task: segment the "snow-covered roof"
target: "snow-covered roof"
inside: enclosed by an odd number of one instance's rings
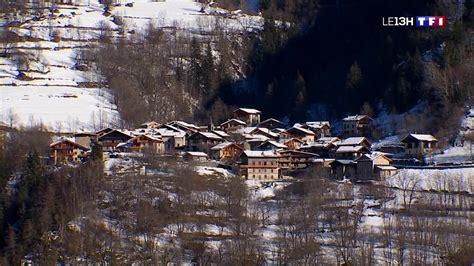
[[[188,154],[192,156],[201,157],[208,157],[208,155],[206,153],[202,152],[195,152],[189,151],[185,153]]]
[[[355,146],[359,145],[365,141],[369,141],[364,137],[350,137],[348,138],[343,140],[337,145],[342,146]]]
[[[218,130],[214,130],[211,132],[223,138],[229,137],[231,136],[224,131]]]
[[[383,170],[397,170],[397,168],[393,166],[387,165],[376,165],[375,167],[380,169]]]
[[[267,128],[259,127],[256,128],[251,132],[260,131],[275,138],[279,137],[278,136],[278,134],[273,132]]]
[[[311,128],[318,129],[323,128],[321,127],[326,126],[330,127],[330,122],[328,121],[312,121],[304,123],[309,127]]]
[[[238,124],[245,125],[246,125],[246,123],[238,119],[233,118],[231,119],[230,119],[226,121],[219,125],[221,126],[225,125],[229,123],[234,122]]]
[[[257,110],[258,109],[244,108],[240,108],[236,110],[233,112],[242,111],[248,114],[261,114],[261,111]]]
[[[243,153],[248,157],[259,157],[266,158],[270,157],[274,158],[279,157],[281,156],[279,154],[274,152],[275,151],[257,151],[245,150]]]
[[[355,164],[357,163],[353,160],[343,159],[337,159],[330,163],[331,164],[335,163],[339,163],[345,165]]]
[[[233,144],[232,142],[223,142],[225,143],[221,143],[216,145],[211,148],[211,150],[220,150],[229,146]]]
[[[243,135],[247,141],[247,142],[256,141],[266,141],[270,139],[266,136],[259,134],[243,134]]]
[[[370,118],[368,119],[373,120],[372,118],[366,115],[355,115],[353,116],[349,116],[344,118],[343,121],[359,121],[365,118]]]
[[[312,133],[312,131],[301,127],[295,126],[293,126],[293,127],[287,130],[287,132],[291,131],[292,130],[297,130],[308,135],[315,135],[313,131]]]
[[[279,148],[283,149],[288,148],[286,145],[279,143],[275,141],[267,140],[269,141],[267,141],[264,143],[259,146],[261,146],[265,145],[266,143],[270,143],[269,144],[278,148]]]
[[[401,141],[403,141],[407,138],[411,136],[412,137],[420,141],[423,141],[434,142],[438,141],[435,137],[429,134],[410,134]]]
[[[63,137],[54,142],[50,144],[50,147],[53,147],[61,143],[67,142],[68,143],[72,144],[73,146],[77,146],[79,148],[83,150],[88,150],[90,149],[82,145],[77,143],[73,140],[68,138],[65,138]]]
[[[260,124],[265,124],[263,123],[272,122],[270,121],[278,123],[285,125],[284,124],[283,122],[273,118],[269,118],[265,120],[260,122]]]
[[[336,151],[336,153],[345,153],[354,152],[358,152],[365,148],[364,146],[340,146]]]
[[[219,140],[223,138],[218,135],[214,133],[210,132],[199,132],[196,134],[200,134],[206,137],[206,138],[213,139],[219,139]]]
[[[168,125],[174,126],[172,125],[178,125],[182,127],[194,130],[198,130],[201,129],[197,126],[193,124],[182,121],[171,121],[173,122],[169,122]]]
[[[179,129],[173,130],[172,130],[165,128],[158,128],[160,129],[155,129],[155,132],[159,134],[164,137],[185,137],[186,134],[187,133]]]
[[[245,127],[243,128],[242,128],[236,131],[236,133],[245,134],[252,134],[250,133],[256,129],[256,127]]]
[[[318,139],[317,138],[317,142],[326,143],[339,143],[341,140],[339,138],[335,137],[322,137]]]

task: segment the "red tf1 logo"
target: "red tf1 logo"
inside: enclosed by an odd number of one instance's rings
[[[446,24],[446,16],[418,16],[414,17],[383,17],[382,26],[406,26],[427,27],[444,27]]]

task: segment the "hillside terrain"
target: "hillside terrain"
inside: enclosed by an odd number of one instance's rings
[[[69,5],[64,4],[36,6],[32,4],[13,13],[5,13],[2,18],[2,34],[0,66],[0,94],[2,105],[0,118],[6,125],[23,126],[42,123],[52,131],[72,131],[98,129],[108,125],[120,125],[120,117],[115,100],[109,88],[108,80],[103,77],[94,60],[83,59],[83,54],[98,46],[106,37],[115,38],[119,37],[128,38],[144,34],[150,26],[178,31],[184,31],[197,36],[207,35],[214,29],[217,19],[221,20],[226,30],[234,32],[252,31],[261,27],[260,18],[236,14],[229,17],[229,12],[219,9],[209,8],[201,12],[201,5],[190,0],[170,0],[162,2],[138,1],[123,1],[111,7],[111,12],[106,12],[106,7],[96,1],[75,1]]]

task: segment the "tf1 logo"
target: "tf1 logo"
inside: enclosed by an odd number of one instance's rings
[[[383,17],[382,26],[406,26],[427,27],[444,27],[446,24],[446,16],[418,16],[414,17]]]

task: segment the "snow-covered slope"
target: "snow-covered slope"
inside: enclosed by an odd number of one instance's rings
[[[118,123],[119,115],[102,77],[97,75],[93,64],[76,64],[81,51],[95,45],[98,39],[105,34],[113,37],[119,35],[119,29],[129,35],[138,33],[152,24],[158,27],[170,27],[187,30],[197,33],[206,33],[218,22],[230,30],[250,31],[260,27],[263,22],[260,17],[249,16],[208,7],[201,13],[201,5],[190,0],[170,0],[155,2],[145,0],[119,1],[119,5],[113,7],[110,14],[104,13],[104,7],[96,0],[78,0],[72,5],[57,5],[54,11],[45,11],[44,15],[12,16],[1,18],[0,23],[8,30],[17,34],[19,41],[11,42],[4,45],[0,44],[0,84],[0,121],[17,126],[41,122],[51,130],[62,131],[90,130]]]

